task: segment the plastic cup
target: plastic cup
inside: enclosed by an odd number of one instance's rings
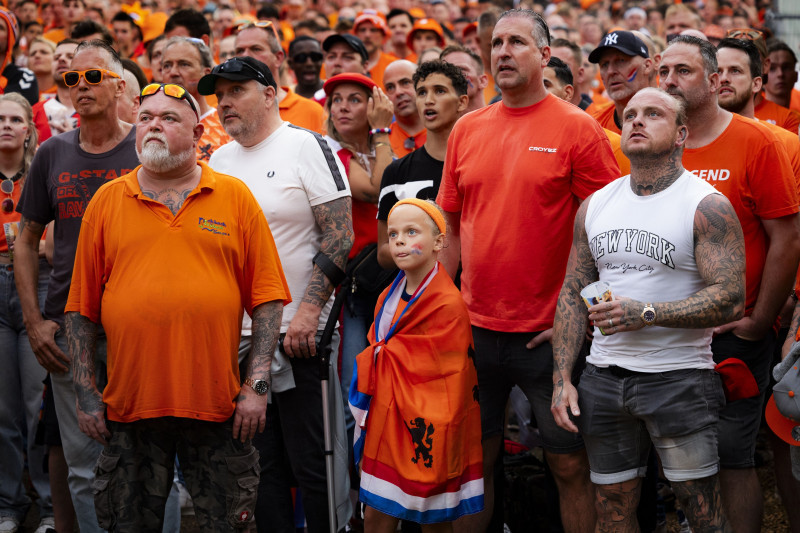
[[[597,281],[587,286],[581,290],[580,294],[587,307],[591,307],[602,302],[612,301],[613,299],[612,290],[610,284],[604,281]],[[606,335],[603,330],[603,329],[597,326],[602,335]]]

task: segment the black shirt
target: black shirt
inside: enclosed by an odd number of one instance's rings
[[[390,209],[400,200],[408,198],[416,198],[435,201],[440,186],[444,163],[431,157],[424,146],[393,162],[385,169],[382,179],[377,218],[378,220],[387,221]]]

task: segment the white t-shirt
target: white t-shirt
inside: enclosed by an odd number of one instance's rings
[[[313,215],[312,207],[351,195],[344,169],[339,159],[319,134],[283,122],[279,128],[259,144],[247,148],[234,141],[219,148],[210,156],[209,165],[216,171],[237,177],[246,183],[261,206],[269,224],[293,300],[283,311],[281,332],[285,333],[304,295],[313,271],[313,258],[321,248],[322,232]],[[325,326],[332,305],[333,295],[320,315],[320,330]],[[251,318],[245,314],[242,335],[251,335]]]
[[[687,171],[666,189],[650,196],[637,196],[631,189],[629,176],[619,178],[594,194],[590,199],[586,215],[585,226],[590,247],[601,281],[609,282],[614,296],[628,297],[646,303],[652,303],[682,300],[705,288],[706,284],[698,272],[694,252],[694,220],[698,204],[708,195],[718,193],[712,186]],[[660,372],[691,368],[714,369],[710,345],[713,328],[686,329],[651,326],[639,330],[603,336],[596,327],[588,362],[601,367],[613,365],[641,372]]]

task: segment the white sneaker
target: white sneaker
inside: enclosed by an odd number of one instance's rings
[[[55,524],[54,517],[46,517],[42,518],[37,528],[33,533],[47,533],[48,530],[52,530],[55,531]]]
[[[5,516],[0,516],[0,533],[17,533],[19,526],[19,521],[16,517],[8,516],[3,515]]]

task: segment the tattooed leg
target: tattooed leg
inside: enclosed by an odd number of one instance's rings
[[[623,482],[607,485],[596,485],[597,532],[620,533],[636,533],[640,532],[636,514],[636,510],[640,496],[641,482],[639,478]]]
[[[724,514],[720,494],[719,475],[689,481],[672,483],[673,490],[678,498],[694,532],[700,533],[711,532],[729,532],[733,531]]]

